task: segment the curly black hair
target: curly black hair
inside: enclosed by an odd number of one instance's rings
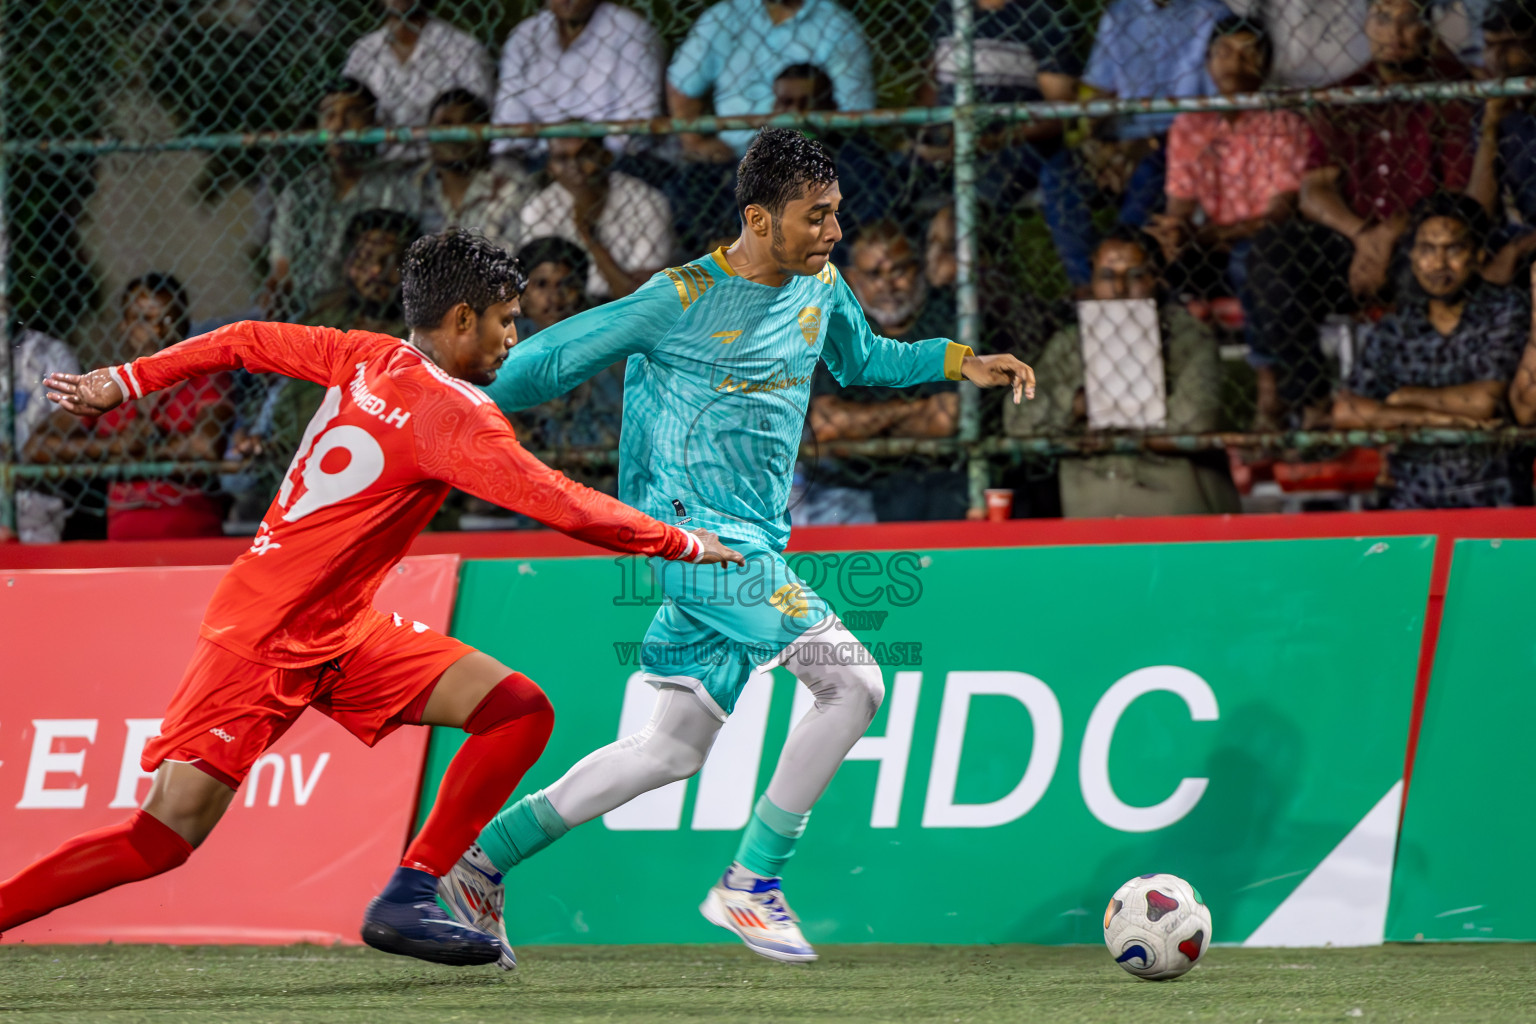
[[[466,302],[479,316],[491,305],[516,299],[526,286],[526,274],[522,266],[513,256],[481,235],[454,228],[438,234],[426,235],[414,242],[407,251],[401,269],[402,301],[406,325],[413,328],[431,328],[440,325],[449,311],[460,302]]]
[[[753,140],[739,165],[736,189],[738,212],[744,217],[747,205],[760,205],[775,217],[780,216],[788,202],[802,198],[810,187],[828,185],[837,180],[836,163],[827,149],[819,142],[793,129],[781,128],[764,128]]]

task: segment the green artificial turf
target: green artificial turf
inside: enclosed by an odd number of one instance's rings
[[[800,966],[773,965],[733,946],[530,947],[520,951],[521,970],[508,976],[492,968],[441,968],[360,948],[274,947],[35,946],[0,946],[0,1018],[8,1021],[159,1022],[374,1022],[525,1021],[777,1021],[1092,1022],[1398,1022],[1536,1022],[1536,947],[1525,945],[1421,945],[1349,950],[1213,950],[1194,972],[1172,983],[1144,983],[1124,973],[1097,947],[938,947],[866,945],[823,948],[821,962]]]

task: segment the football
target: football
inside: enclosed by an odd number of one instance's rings
[[[1123,884],[1110,900],[1104,916],[1104,936],[1106,945],[1117,963],[1129,973],[1146,980],[1171,980],[1188,972],[1200,961],[1209,946],[1212,930],[1211,914],[1197,890],[1188,882],[1174,875],[1162,873],[1138,876]]]

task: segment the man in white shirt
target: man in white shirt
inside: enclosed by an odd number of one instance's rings
[[[512,160],[491,162],[489,144],[482,142],[434,142],[429,145],[431,158],[415,176],[418,220],[423,234],[435,234],[454,227],[478,232],[496,244],[512,252],[520,243],[520,215],[523,205],[537,192],[532,177]],[[432,106],[429,122],[433,127],[490,124],[490,112],[484,99],[464,89],[452,89],[438,96]]]
[[[640,14],[605,0],[546,0],[546,9],[518,24],[509,35],[501,54],[494,112],[496,124],[553,123],[569,120],[622,120],[655,118],[662,113],[664,46],[655,29]],[[505,140],[497,144],[497,152],[513,151],[529,155],[544,150],[540,140]],[[647,136],[609,136],[605,143],[616,153],[642,148]]]
[[[271,268],[261,303],[269,319],[302,317],[312,299],[341,286],[344,227],[356,213],[377,208],[412,210],[413,202],[405,169],[378,161],[376,146],[332,141],[325,148],[324,161],[310,166],[286,186],[276,199],[269,251]],[[376,124],[377,99],[369,88],[352,78],[341,78],[327,85],[319,101],[318,128],[331,132],[364,130]]]
[[[662,193],[638,179],[611,170],[613,155],[595,138],[558,138],[549,140],[548,171],[553,182],[534,197],[522,210],[522,238],[529,239],[547,236],[563,237],[581,246],[590,255],[589,294],[598,300],[625,297],[670,262],[674,247],[670,206]]]
[[[386,18],[385,26],[360,38],[349,50],[343,74],[364,83],[377,97],[379,123],[386,126],[426,126],[433,98],[450,89],[460,87],[483,97],[493,96],[494,82],[490,56],[477,39],[430,14],[431,0],[382,0]],[[389,160],[419,159],[427,155],[424,145],[395,145],[384,154]]]
[[[1324,88],[1352,75],[1372,59],[1365,29],[1369,0],[1226,0],[1227,6],[1236,14],[1265,24],[1276,44],[1270,84],[1281,89]],[[1488,0],[1430,0],[1428,15],[1445,49],[1470,67],[1482,64],[1481,16],[1488,6]]]
[[[14,414],[15,440],[20,462],[32,461],[27,455],[29,439],[36,433],[73,430],[69,416],[47,401],[43,377],[50,372],[79,373],[79,365],[74,353],[64,342],[32,329],[18,328],[12,335],[10,372],[0,357],[0,403],[11,402]],[[19,489],[16,494],[17,532],[22,543],[58,543],[61,539],[67,511],[65,501],[53,492],[58,483],[40,485],[48,490]],[[9,447],[9,437],[0,439],[0,455]],[[13,375],[16,382],[14,396],[10,392],[10,380]],[[50,424],[50,418],[57,415],[61,420]]]

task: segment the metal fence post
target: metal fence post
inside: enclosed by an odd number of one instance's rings
[[[3,358],[6,377],[3,407],[0,411],[0,435],[6,439],[5,458],[0,461],[0,527],[17,530],[18,524],[14,468],[21,461],[15,413],[17,392],[15,353],[11,346],[9,291],[10,242],[7,222],[8,156],[5,145],[7,128],[5,74],[0,71],[0,354]]]
[[[977,282],[976,129],[974,55],[974,12],[972,0],[952,0],[953,18],[958,44],[954,123],[954,186],[956,238],[958,341],[976,350],[980,334]],[[975,442],[980,436],[980,393],[975,386],[963,380],[959,386],[961,442]],[[989,480],[986,458],[971,450],[966,457],[969,507],[974,511],[983,508],[983,492]]]

